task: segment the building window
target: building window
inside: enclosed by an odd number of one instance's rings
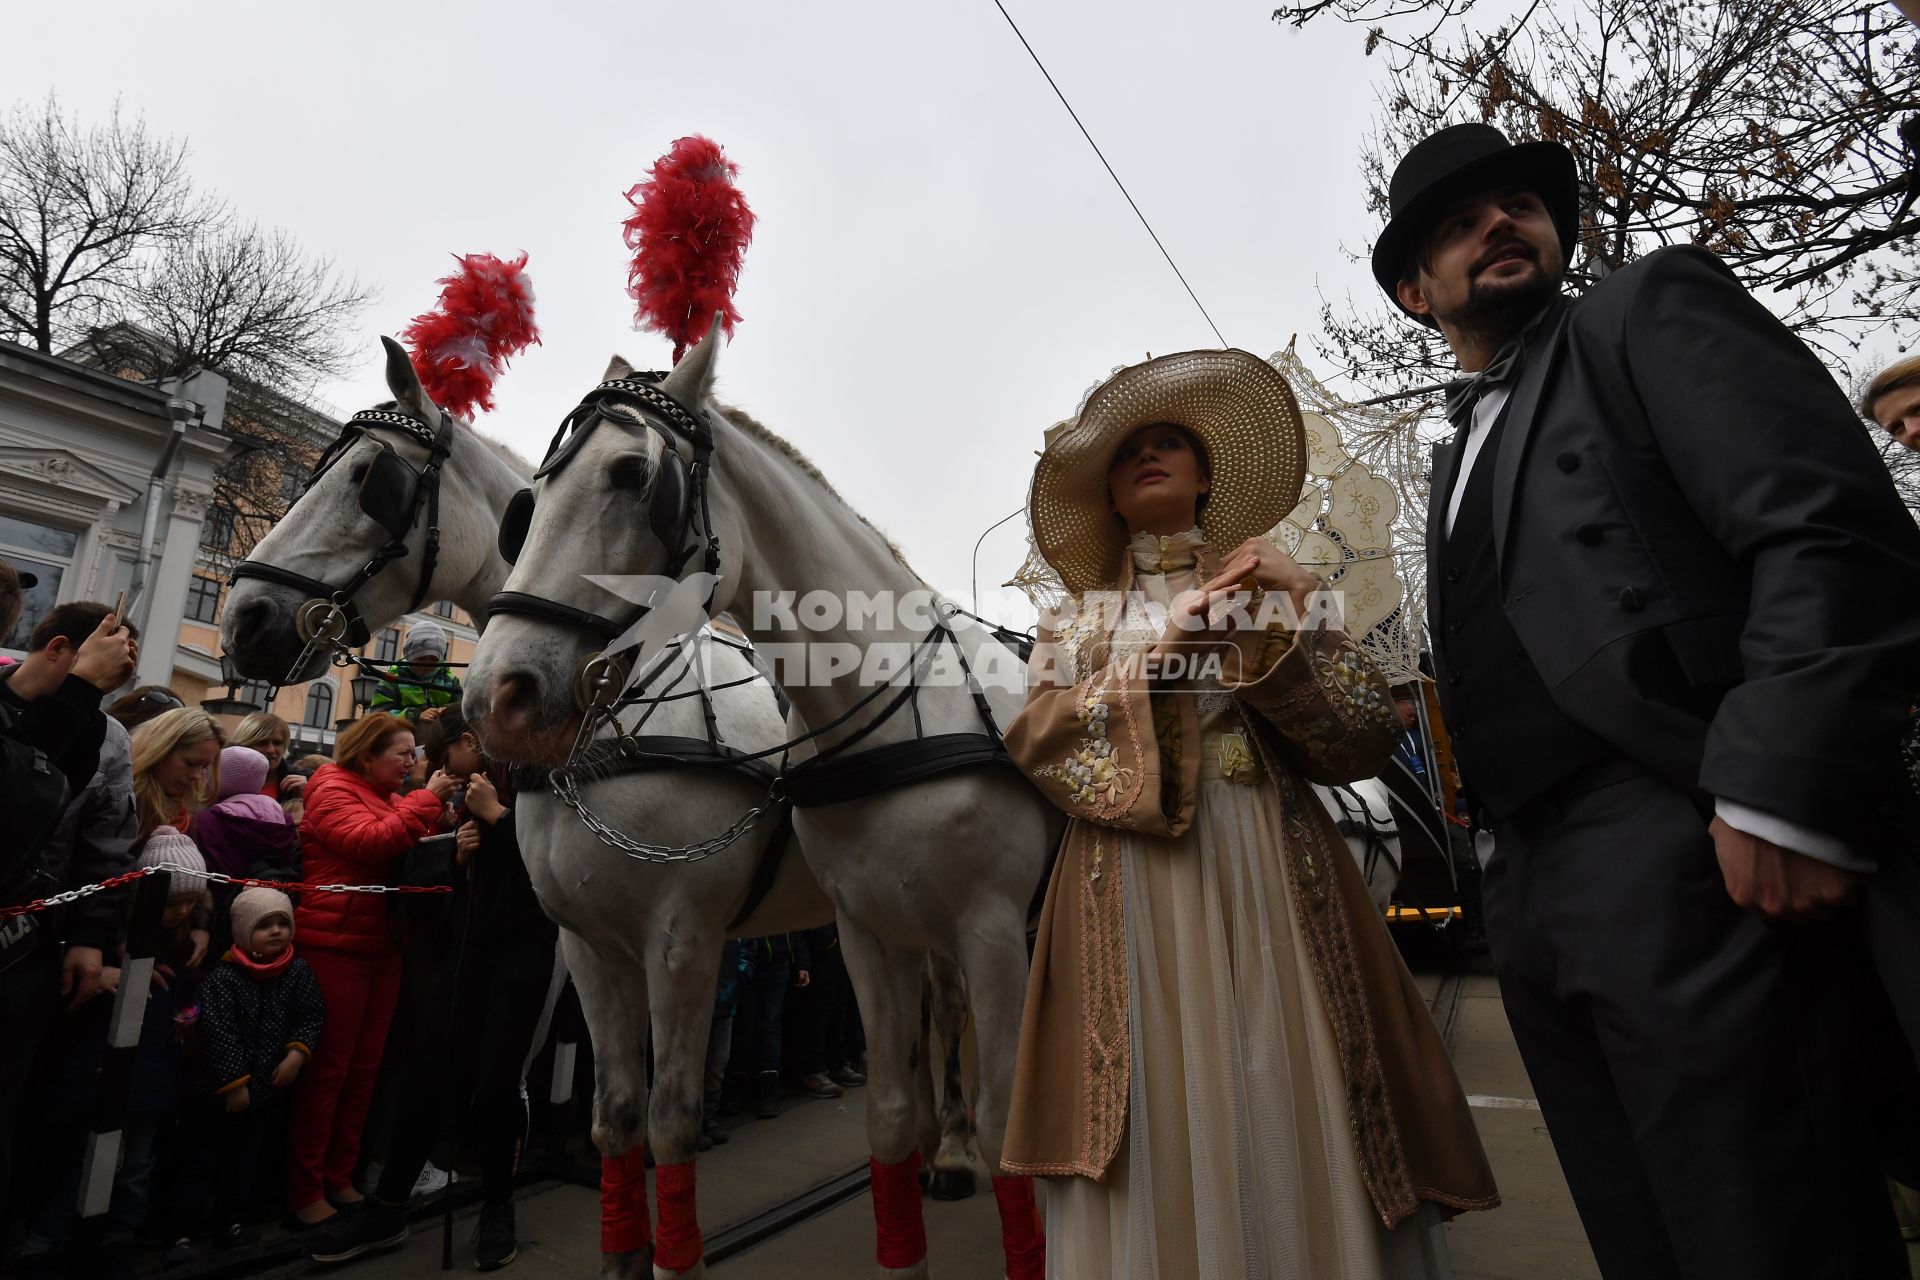
[[[223,553],[228,549],[233,539],[235,514],[232,507],[221,504],[210,505],[202,524],[200,546]]]
[[[37,584],[23,593],[23,609],[13,629],[0,639],[0,647],[24,650],[33,629],[59,601],[64,574],[72,565],[79,540],[79,533],[0,513],[0,551],[17,569],[35,575]]]
[[[375,661],[383,663],[390,663],[398,660],[400,653],[400,634],[396,628],[389,627],[380,631],[375,638]]]
[[[191,620],[207,623],[217,622],[222,584],[218,579],[195,575],[190,580],[186,601],[186,616]]]
[[[334,691],[331,683],[323,680],[312,683],[309,688],[303,721],[304,726],[323,729],[332,727],[333,719]]]
[[[265,682],[256,680],[248,682],[239,689],[238,700],[248,703],[262,711],[270,711],[273,693],[272,686]]]
[[[308,480],[310,473],[307,467],[291,461],[282,464],[279,482],[279,502],[282,508],[290,507],[297,499]]]
[[[431,611],[439,617],[451,620],[455,617],[455,608],[451,601],[436,601],[431,607]]]

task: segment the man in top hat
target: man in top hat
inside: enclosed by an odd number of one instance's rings
[[[1510,144],[1496,129],[1475,123],[1445,129],[1416,144],[1393,173],[1389,221],[1371,257],[1376,281],[1407,315],[1444,335],[1464,372],[1446,398],[1455,438],[1436,452],[1428,530],[1429,609],[1440,697],[1465,780],[1498,837],[1484,885],[1487,926],[1508,1015],[1599,1264],[1608,1278],[1908,1276],[1860,1105],[1878,1070],[1911,1066],[1902,1052],[1865,1052],[1855,1030],[1892,1026],[1864,944],[1860,891],[1880,863],[1911,856],[1883,835],[1900,787],[1896,746],[1920,666],[1920,535],[1839,388],[1810,352],[1709,253],[1689,245],[1656,250],[1570,300],[1560,290],[1580,223],[1574,158],[1556,143]]]

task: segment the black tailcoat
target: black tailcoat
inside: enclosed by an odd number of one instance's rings
[[[1621,269],[1545,320],[1511,394],[1497,450],[1476,463],[1492,469],[1492,539],[1504,612],[1559,707],[1572,719],[1682,789],[1739,802],[1875,850],[1900,789],[1897,743],[1920,678],[1920,533],[1842,392],[1805,346],[1703,249],[1672,246]],[[1453,444],[1436,450],[1427,545],[1439,549],[1456,465]],[[1429,554],[1429,601],[1440,599],[1439,556]]]
[[[1910,1041],[1920,1047],[1920,860],[1896,747],[1920,683],[1920,533],[1842,391],[1812,353],[1710,253],[1690,246],[1664,248],[1618,271],[1544,319],[1512,390],[1496,447],[1475,465],[1492,468],[1491,523],[1501,609],[1555,703],[1568,718],[1677,787],[1697,796],[1729,799],[1843,839],[1882,866],[1867,886],[1876,953]],[[1458,449],[1449,443],[1436,450],[1428,533],[1430,603],[1443,599],[1439,568]],[[1549,755],[1556,743],[1512,744]],[[1443,661],[1439,685],[1444,707],[1450,692]]]

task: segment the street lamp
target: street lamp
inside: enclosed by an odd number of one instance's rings
[[[241,700],[237,696],[238,689],[247,682],[247,678],[240,670],[231,655],[223,654],[220,659],[221,678],[227,689],[227,698],[203,700],[200,704],[202,709],[213,715],[224,715],[245,716],[259,709],[251,703]]]
[[[368,674],[363,673],[352,678],[350,682],[351,694],[357,710],[363,710],[369,708],[384,682],[378,677]]]

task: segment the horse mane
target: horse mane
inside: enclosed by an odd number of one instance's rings
[[[844,499],[814,463],[789,441],[737,407],[714,401],[727,421],[785,458],[877,536],[895,560],[917,579],[924,583],[924,578],[913,569],[896,543],[863,514]]]

